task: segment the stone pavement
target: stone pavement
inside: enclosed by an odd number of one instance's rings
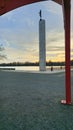
[[[65,84],[64,79],[65,81],[65,76],[64,72],[59,73],[49,74],[30,73],[24,72],[25,73],[19,72],[14,72],[0,71],[0,130],[73,130],[73,105],[64,105],[60,104],[60,100],[63,99],[65,99]],[[72,100],[73,98],[73,81],[72,79],[71,83],[72,87]],[[71,76],[73,80],[73,72],[72,71],[72,75]]]

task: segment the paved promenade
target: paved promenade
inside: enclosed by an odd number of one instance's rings
[[[64,72],[48,74],[42,73],[30,73],[24,72],[0,71],[0,130],[73,130],[73,105],[69,106],[60,104],[60,100],[63,99],[65,99],[65,76]],[[72,101],[73,99],[73,71],[71,75],[72,81],[71,80],[72,91]]]

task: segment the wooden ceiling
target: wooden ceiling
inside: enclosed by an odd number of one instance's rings
[[[0,0],[0,15],[2,15],[12,10],[25,5],[30,4],[37,2],[45,1],[47,0]],[[62,0],[51,0],[59,4],[62,4]],[[48,1],[49,1],[50,0],[48,0]]]
[[[59,4],[62,4],[62,0],[51,0]]]

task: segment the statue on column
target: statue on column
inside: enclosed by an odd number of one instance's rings
[[[40,9],[39,16],[40,16],[40,20],[42,20],[42,11]]]

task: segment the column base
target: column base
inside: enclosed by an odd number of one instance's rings
[[[65,100],[61,100],[61,104],[71,105],[72,103],[73,102],[68,102]]]

